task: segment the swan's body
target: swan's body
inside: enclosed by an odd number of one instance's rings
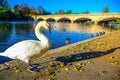
[[[19,59],[27,63],[28,63],[30,58],[35,55],[43,55],[50,47],[50,42],[47,37],[42,34],[42,29],[44,28],[49,30],[50,32],[50,26],[46,21],[43,21],[39,22],[35,28],[35,33],[37,37],[40,41],[34,40],[27,40],[19,42],[8,48],[5,52],[1,53],[0,54],[0,55],[8,57],[14,59]]]

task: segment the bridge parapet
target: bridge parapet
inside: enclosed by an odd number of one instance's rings
[[[57,21],[63,18],[66,19],[72,20],[70,21],[73,22],[78,19],[90,19],[90,20],[95,22],[96,23],[102,20],[108,19],[109,18],[114,19],[115,18],[119,18],[120,20],[120,13],[104,13],[100,14],[68,14],[54,15],[34,15],[32,16],[36,22],[38,19],[42,19],[45,20],[50,19],[50,18],[55,20],[56,21]]]

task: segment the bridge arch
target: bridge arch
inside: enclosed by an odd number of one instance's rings
[[[108,17],[110,18],[105,18],[98,21],[98,24],[101,24],[99,25],[103,24],[107,24],[112,21],[116,21],[118,18],[120,21],[120,18],[118,17]]]
[[[53,22],[57,21],[53,18],[47,18],[46,21]]]
[[[71,20],[68,18],[64,18],[66,17],[62,18],[61,18],[56,21],[59,22],[67,22],[71,23]]]
[[[37,21],[44,21],[44,19],[42,18],[38,18]]]
[[[88,18],[79,18],[77,19],[76,19],[72,22],[75,23],[84,23],[88,21],[92,21],[92,19]]]

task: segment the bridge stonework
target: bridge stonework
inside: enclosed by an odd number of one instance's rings
[[[64,19],[68,19],[72,21],[70,22],[74,22],[75,20],[82,19],[80,20],[84,19],[88,19],[95,22],[97,25],[98,22],[107,20],[111,19],[115,20],[113,19],[120,19],[120,13],[103,13],[99,14],[68,14],[54,15],[34,15],[32,16],[36,22],[38,19],[48,20],[46,19],[52,19],[56,21],[57,21],[64,18]]]

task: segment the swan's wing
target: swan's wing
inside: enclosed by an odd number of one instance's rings
[[[39,54],[43,48],[42,43],[41,45],[40,41],[28,40],[20,42],[19,42],[8,48],[5,52],[6,56],[13,58],[26,57],[27,57],[31,56],[35,54]]]

